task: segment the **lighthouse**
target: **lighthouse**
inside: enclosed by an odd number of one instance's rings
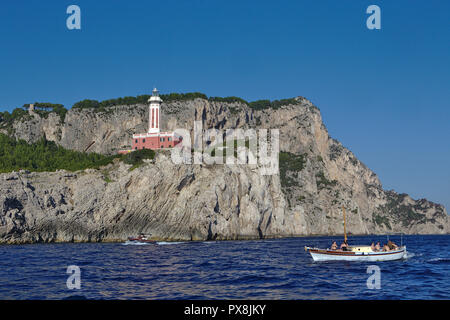
[[[152,96],[149,98],[148,102],[150,103],[149,108],[149,126],[148,133],[159,133],[160,131],[160,106],[162,102],[162,100],[159,96],[159,92],[155,87],[152,92]]]
[[[118,153],[123,154],[142,149],[150,149],[154,150],[159,149],[172,148],[182,142],[182,137],[171,131],[161,132],[160,129],[160,108],[163,101],[160,97],[158,91],[155,87],[152,92],[152,96],[148,99],[149,105],[149,121],[148,130],[146,133],[138,134],[133,134],[132,139],[132,150],[119,150]]]

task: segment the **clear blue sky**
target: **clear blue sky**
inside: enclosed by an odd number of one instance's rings
[[[77,101],[87,98],[99,100],[148,93],[154,85],[164,93],[200,91],[210,96],[238,96],[250,101],[264,98],[277,99],[301,95],[307,97],[320,108],[330,135],[339,140],[379,176],[385,188],[408,193],[415,198],[424,198],[450,206],[450,1],[365,0],[295,1],[198,0],[124,1],[39,1],[3,1],[0,5],[0,110],[9,110],[34,101],[62,103],[68,108]],[[381,30],[367,30],[365,9],[373,3],[381,7]],[[66,25],[66,9],[72,3],[81,7],[81,30],[67,30]]]

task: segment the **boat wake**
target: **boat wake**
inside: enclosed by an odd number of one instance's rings
[[[187,243],[185,242],[166,242],[162,241],[164,242],[157,242],[158,245],[169,245],[180,244]]]
[[[450,259],[449,258],[445,258],[437,257],[438,258],[434,258],[427,261],[429,263],[433,263],[437,264],[442,263],[449,263],[450,261]]]
[[[149,245],[153,243],[150,243],[138,242],[132,241],[127,241],[121,244],[124,245]]]
[[[412,258],[415,256],[416,256],[416,254],[411,252],[407,251],[405,256],[403,258],[404,260]]]

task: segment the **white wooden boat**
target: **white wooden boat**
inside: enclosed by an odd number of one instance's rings
[[[406,258],[407,256],[406,246],[401,245],[392,250],[384,251],[385,250],[374,251],[371,246],[363,245],[357,245],[355,246],[349,246],[344,250],[338,250],[314,248],[305,246],[305,251],[309,252],[314,261],[387,261],[398,260]],[[345,208],[342,206],[344,221],[344,242],[347,243],[346,225],[345,216]]]
[[[393,250],[387,251],[372,251],[370,246],[349,246],[348,251],[338,250],[324,249],[305,247],[305,251],[309,252],[314,261],[383,261],[387,261],[398,260],[406,258],[407,253],[406,246],[403,246]]]

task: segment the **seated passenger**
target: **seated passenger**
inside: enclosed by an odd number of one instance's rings
[[[390,249],[388,245],[386,243],[383,247],[383,251],[390,251]]]
[[[380,242],[377,242],[376,246],[375,247],[375,251],[380,251],[381,247],[380,246]]]
[[[391,251],[392,250],[398,249],[398,246],[390,240],[389,240],[387,244],[387,245]]]
[[[345,241],[341,244],[340,249],[344,251],[348,251],[348,245],[346,241]]]
[[[371,246],[371,250],[374,251],[376,251],[376,248],[374,242],[372,242]]]
[[[336,242],[337,241],[334,241],[331,246],[331,250],[337,250],[338,246]]]

